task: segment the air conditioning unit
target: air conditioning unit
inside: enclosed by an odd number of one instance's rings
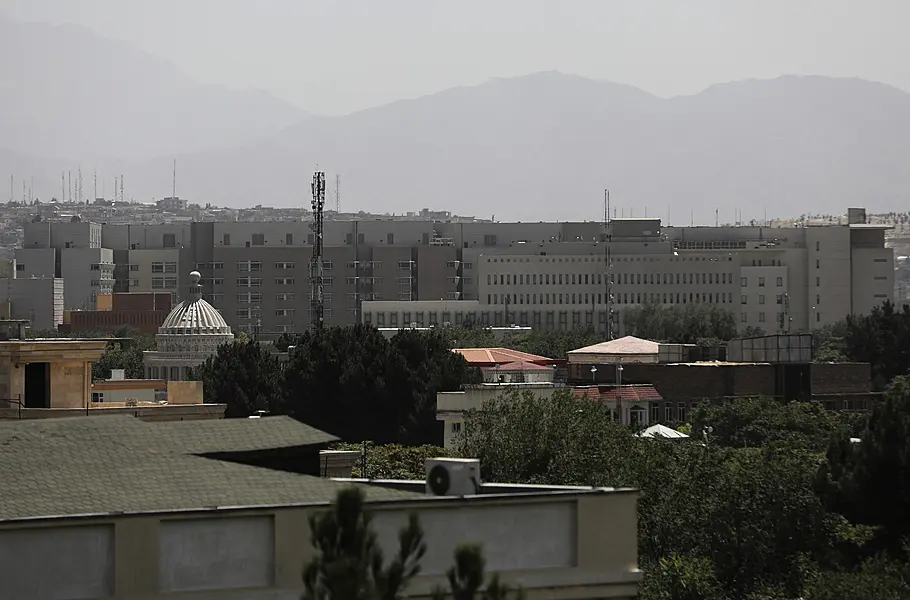
[[[476,459],[436,458],[425,461],[426,487],[426,494],[434,496],[460,496],[477,495],[481,493],[480,467],[480,461]]]

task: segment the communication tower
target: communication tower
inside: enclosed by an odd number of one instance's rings
[[[311,264],[311,316],[313,329],[322,329],[324,318],[323,273],[323,236],[325,197],[326,185],[324,172],[316,171],[311,185],[313,221],[311,227],[314,233],[313,254]]]

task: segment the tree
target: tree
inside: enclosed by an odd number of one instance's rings
[[[453,600],[473,600],[484,586],[485,570],[486,563],[481,546],[474,544],[460,544],[454,551],[455,565],[447,570],[446,574]],[[480,596],[481,600],[507,600],[511,598],[522,600],[524,596],[523,591],[519,589],[515,590],[500,581],[498,574],[494,573],[487,582],[485,588]],[[442,587],[437,587],[433,592],[432,596],[433,600],[445,600],[448,596]]]
[[[416,514],[409,515],[408,524],[399,531],[399,550],[387,567],[372,524],[372,515],[365,507],[365,497],[362,488],[350,487],[339,492],[331,510],[310,515],[311,542],[318,553],[304,566],[303,577],[305,592],[301,600],[395,600],[401,597],[410,583],[421,571],[420,562],[426,551],[423,531]],[[472,600],[483,585],[485,574],[485,561],[481,546],[469,544],[457,547],[454,553],[455,565],[446,572],[454,600]],[[489,578],[481,597],[485,600],[522,600],[523,593],[502,583],[496,573]],[[445,591],[437,586],[433,593],[434,600],[443,600],[446,596]]]
[[[141,379],[145,377],[145,372],[142,352],[155,349],[155,341],[153,336],[147,335],[137,335],[127,342],[117,341],[108,343],[100,359],[92,364],[92,380],[104,380],[110,378],[112,369],[124,369],[126,378],[135,379]]]
[[[480,458],[483,479],[520,483],[639,487],[639,537],[641,562],[645,571],[659,568],[659,560],[675,554],[687,560],[686,572],[704,573],[704,569],[693,569],[710,561],[713,579],[691,584],[693,589],[713,589],[714,582],[730,597],[744,597],[773,588],[782,597],[796,597],[804,587],[811,564],[827,560],[833,546],[834,528],[812,486],[818,459],[797,447],[727,448],[714,443],[676,442],[635,437],[631,429],[614,423],[609,410],[600,403],[559,392],[550,398],[514,393],[485,403],[479,410],[467,413],[459,446],[460,454]]]
[[[442,438],[441,424],[435,419],[435,396],[437,392],[458,390],[472,373],[463,357],[451,351],[446,338],[441,332],[402,330],[389,341],[375,329],[364,324],[347,328],[331,327],[303,334],[296,341],[296,352],[287,365],[284,392],[287,410],[297,418],[349,441],[371,440],[380,443],[401,442],[415,444],[438,443]]]
[[[828,411],[818,402],[783,402],[770,398],[747,398],[701,404],[692,412],[692,429],[699,438],[708,427],[712,428],[710,435],[711,443],[734,448],[759,448],[782,443],[791,448],[821,453],[825,452],[832,438],[847,438],[856,433],[855,417],[850,413],[836,413]]]
[[[727,341],[737,336],[736,320],[732,312],[711,304],[670,304],[648,303],[628,309],[625,313],[624,318],[627,333],[647,339],[664,341],[670,343],[695,343],[704,338],[715,338]]]
[[[910,368],[910,306],[905,305],[898,310],[891,302],[887,301],[879,307],[875,307],[869,315],[849,316],[845,319],[843,327],[837,329],[843,332],[843,352],[851,361],[871,363],[874,376],[885,382],[891,381],[894,377],[906,374]]]
[[[419,562],[426,550],[423,533],[416,515],[410,515],[408,523],[399,533],[399,551],[390,564],[385,567],[383,554],[371,525],[373,515],[364,509],[364,493],[361,488],[351,487],[340,491],[331,511],[314,514],[310,516],[311,541],[318,554],[304,567],[303,578],[305,590],[302,600],[394,600],[400,598],[406,587],[420,571]]]
[[[225,416],[229,418],[238,417],[242,418],[250,416],[259,411],[279,414],[284,412],[282,388],[283,370],[276,356],[260,344],[234,341],[219,346],[215,355],[210,357],[202,364],[192,370],[190,377],[202,381],[205,403],[227,404]]]
[[[593,345],[604,341],[603,335],[599,334],[591,327],[577,328],[568,331],[554,330],[550,331],[535,329],[529,332],[514,333],[507,336],[503,345],[508,348],[537,355],[561,360],[566,358],[569,351]]]
[[[910,538],[910,512],[906,511],[910,503],[910,378],[901,376],[895,378],[886,391],[884,402],[874,408],[858,444],[843,439],[835,440],[829,447],[826,463],[821,466],[819,476],[819,487],[831,510],[847,517],[851,522],[874,527],[876,532],[872,549],[882,548],[894,556],[902,555],[904,543]]]
[[[366,472],[363,471],[361,464],[355,465],[352,476],[356,478],[363,478],[393,480],[423,480],[425,476],[425,463],[428,459],[447,456],[451,453],[444,448],[431,445],[409,446],[398,444],[389,444],[377,445],[370,442],[365,443],[335,443],[332,448],[336,450],[356,451],[365,453]]]

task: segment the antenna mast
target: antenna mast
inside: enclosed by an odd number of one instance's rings
[[[340,174],[336,174],[335,189],[335,208],[336,216],[340,211],[340,192],[341,178]]]
[[[10,176],[10,202],[11,204],[14,200],[14,176],[12,173]]]
[[[71,170],[68,171],[67,177],[68,185],[68,202],[72,203],[73,199],[72,175]]]
[[[124,177],[122,173],[121,172],[120,179],[120,202],[123,202],[124,198]],[[115,191],[115,196],[116,194],[116,189]]]
[[[313,255],[311,265],[311,316],[313,329],[321,329],[324,321],[323,266],[323,223],[325,199],[325,173],[317,170],[314,174],[311,186],[313,221],[311,227],[314,233]]]
[[[95,168],[93,171],[93,201],[98,198],[97,181],[97,171]]]
[[[176,194],[176,157],[173,161],[172,184],[172,198],[176,199],[177,195]]]
[[[83,181],[82,177],[81,166],[79,166],[77,173],[78,177],[77,182],[78,186],[77,195],[77,201],[80,205],[82,203],[83,193],[83,187],[82,185]]]
[[[607,340],[612,340],[614,337],[613,333],[614,307],[612,291],[612,275],[611,242],[612,236],[609,228],[610,206],[610,193],[609,189],[605,189],[604,211],[604,243],[605,241],[604,270],[605,300],[606,306],[606,332]]]

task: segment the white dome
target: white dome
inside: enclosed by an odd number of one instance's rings
[[[191,297],[176,306],[167,317],[159,329],[160,334],[180,335],[231,334],[231,330],[217,309],[203,299]]]

